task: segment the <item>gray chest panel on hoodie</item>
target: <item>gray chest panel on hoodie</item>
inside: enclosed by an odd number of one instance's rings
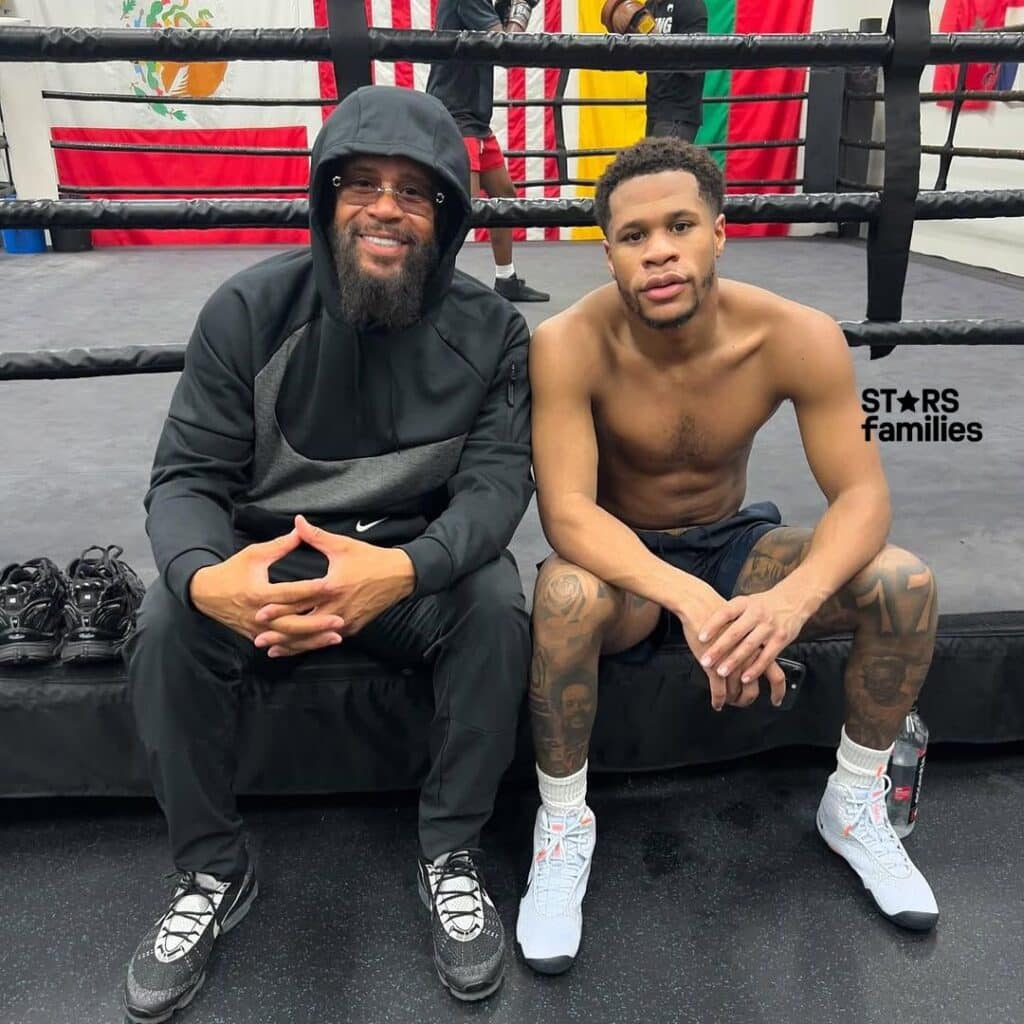
[[[374,456],[344,460],[317,460],[304,457],[293,449],[281,431],[275,409],[290,355],[305,331],[305,326],[289,337],[254,379],[254,454],[251,486],[246,497],[247,502],[273,513],[336,514],[386,511],[430,493],[444,485],[456,471],[466,435]]]

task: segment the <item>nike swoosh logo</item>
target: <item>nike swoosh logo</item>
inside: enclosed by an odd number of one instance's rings
[[[385,521],[389,517],[383,517],[383,518],[363,524],[362,521],[357,521],[356,530],[358,533],[362,533]]]

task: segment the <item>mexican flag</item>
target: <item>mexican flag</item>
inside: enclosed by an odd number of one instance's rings
[[[697,144],[794,139],[800,136],[802,104],[796,100],[705,105],[703,125],[697,139]],[[813,0],[707,0],[710,34],[781,34],[810,32]],[[628,146],[644,135],[645,107],[622,107],[581,108],[579,116],[579,148],[584,149]],[[806,68],[708,71],[705,77],[705,96],[732,96],[803,91],[808,81]],[[775,180],[796,178],[798,155],[796,148],[715,151],[715,155],[723,168],[727,180]],[[646,75],[633,72],[579,71],[579,95],[584,98],[623,97],[644,99]],[[579,3],[579,32],[603,33],[599,3]],[[734,225],[729,228],[730,235],[785,235],[789,225]],[[590,158],[579,160],[579,178],[596,180],[612,158]],[[793,187],[751,188],[747,185],[729,192],[793,192]],[[574,238],[601,238],[597,229],[577,229]],[[593,189],[580,186],[579,195],[593,195]]]
[[[177,101],[190,98],[275,97],[320,97],[318,65],[307,62],[224,62],[122,61],[87,64],[45,64],[44,87],[51,91],[122,94],[145,99],[141,102],[123,103],[47,100],[52,142],[107,146],[99,149],[54,149],[59,185],[80,190],[65,196],[102,199],[305,198],[308,181],[308,158],[300,153],[309,147],[323,120],[319,107],[198,105]],[[315,25],[313,0],[74,0],[74,23],[109,28],[290,28]],[[300,244],[309,238],[305,229],[215,229],[207,230],[105,230],[92,232],[95,245],[143,244],[162,245],[236,243]],[[67,0],[19,0],[18,13],[39,25],[66,25],[73,19]],[[174,152],[178,147],[241,147],[257,153]],[[258,150],[299,150],[299,155],[264,155]],[[146,194],[119,193],[118,187],[146,189]],[[141,145],[161,147],[150,152],[124,148]]]

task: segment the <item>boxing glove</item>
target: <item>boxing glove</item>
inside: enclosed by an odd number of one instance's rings
[[[510,32],[524,32],[527,28],[534,8],[539,0],[511,0],[510,13],[506,23]]]
[[[645,6],[637,0],[605,0],[601,13],[601,21],[608,32],[616,34],[646,34],[656,31],[656,22]]]

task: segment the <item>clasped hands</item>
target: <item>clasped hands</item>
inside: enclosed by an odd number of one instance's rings
[[[720,711],[725,704],[746,708],[759,695],[759,678],[764,675],[769,681],[772,705],[779,706],[785,694],[785,674],[775,659],[785,647],[796,639],[809,616],[785,580],[769,590],[724,601],[718,595],[691,608],[681,620],[688,645],[708,677],[713,708]]]
[[[415,584],[415,573],[408,555],[400,549],[378,547],[315,527],[299,514],[292,532],[269,541],[250,545],[222,563],[199,570],[192,578],[189,592],[196,609],[247,638],[273,658],[293,655],[341,643],[344,637],[354,635],[386,609],[411,594]],[[269,583],[269,567],[304,542],[324,554],[329,562],[325,576],[314,579],[282,583]]]

